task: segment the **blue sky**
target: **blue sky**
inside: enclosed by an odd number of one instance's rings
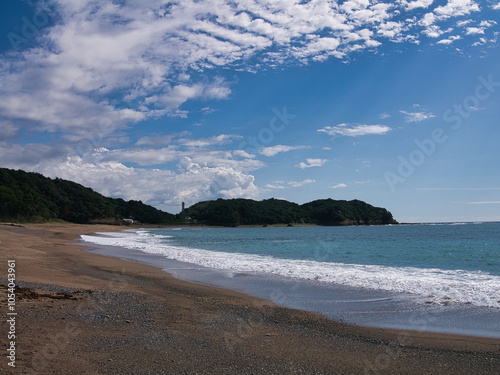
[[[176,214],[184,201],[188,206],[202,200],[220,198],[281,198],[300,203],[322,198],[357,199],[388,208],[399,222],[500,220],[500,131],[499,2],[466,0],[368,1],[287,0],[195,1],[45,1],[2,2],[0,9],[0,165],[73,180],[109,196],[137,199]]]

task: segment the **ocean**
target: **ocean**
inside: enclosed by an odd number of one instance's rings
[[[182,228],[128,230],[118,233],[103,233],[92,236],[82,236],[83,241],[97,245],[92,251],[155,265],[181,279],[234,289],[291,307],[314,311],[355,324],[461,333],[500,337],[500,223],[461,223],[343,227]]]

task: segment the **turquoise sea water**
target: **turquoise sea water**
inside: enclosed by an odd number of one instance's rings
[[[446,270],[465,270],[486,272],[495,275],[500,275],[500,223],[464,224],[458,224],[351,227],[240,228],[198,228],[177,230],[173,229],[149,231],[157,235],[166,235],[165,243],[176,246],[204,249],[221,252],[253,254],[285,259],[306,260],[367,265],[378,265],[398,267],[440,268]]]
[[[118,246],[237,275],[241,274],[266,276],[314,282],[320,285],[335,285],[411,295],[420,298],[421,303],[438,305],[461,304],[500,309],[500,223],[452,223],[442,224],[348,227],[286,227],[246,228],[178,228],[132,230],[119,233],[109,233],[98,236],[81,236],[86,241],[101,245]]]

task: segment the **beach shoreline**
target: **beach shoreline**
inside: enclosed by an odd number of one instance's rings
[[[102,225],[51,224],[0,225],[2,292],[6,297],[7,260],[14,259],[17,284],[16,308],[18,313],[15,369],[2,362],[0,370],[13,373],[100,374],[139,373],[171,374],[184,373],[230,374],[313,373],[428,373],[438,374],[497,373],[500,363],[500,339],[437,333],[354,326],[333,321],[319,314],[280,307],[272,302],[229,290],[178,280],[156,267],[81,251],[87,246],[74,243],[82,234],[118,231],[136,228]],[[7,343],[7,325],[3,324],[0,336]],[[1,309],[4,316],[7,310],[7,299],[2,298]]]

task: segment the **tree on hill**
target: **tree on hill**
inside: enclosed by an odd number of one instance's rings
[[[159,210],[151,206],[146,205],[139,201],[132,201],[126,202],[122,199],[116,199],[108,198],[92,190],[77,183],[57,178],[53,179],[45,177],[41,174],[0,168],[0,221],[41,222],[53,220],[62,220],[77,223],[87,223],[98,220],[117,220],[134,216],[135,220],[148,224],[169,223],[174,221],[174,215]]]
[[[306,223],[322,225],[372,225],[396,223],[390,212],[383,208],[374,207],[362,201],[357,200],[349,201],[338,201],[331,199],[318,200],[301,205],[283,200],[271,199],[260,201],[256,201],[249,199],[216,199],[218,200],[200,202],[186,209],[182,214],[182,219],[189,218],[199,223],[205,223],[209,225],[235,226],[240,225],[264,225],[298,223]]]

